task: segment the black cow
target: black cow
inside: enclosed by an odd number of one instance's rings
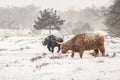
[[[61,51],[60,50],[60,43],[63,42],[63,38],[57,38],[57,37],[53,35],[49,35],[48,38],[47,36],[43,42],[43,45],[47,45],[48,50],[52,52],[53,54],[54,50],[54,47],[58,47],[58,51],[57,52]]]

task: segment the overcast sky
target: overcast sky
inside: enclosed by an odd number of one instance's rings
[[[6,7],[10,6],[8,7],[15,6],[20,6],[18,7],[26,6],[32,4],[39,6],[42,8],[53,8],[61,10],[65,10],[71,8],[83,8],[96,6],[97,7],[104,6],[108,7],[107,6],[111,5],[112,1],[113,0],[0,0],[0,7]]]

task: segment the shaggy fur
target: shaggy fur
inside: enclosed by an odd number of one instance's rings
[[[73,38],[66,42],[62,44],[61,45],[61,51],[62,53],[66,53],[68,50],[72,50],[72,54],[71,57],[74,57],[74,53],[76,52],[80,52],[79,53],[81,59],[85,50],[94,50],[95,53],[94,54],[95,58],[97,56],[99,49],[102,54],[102,56],[105,56],[104,39],[104,36],[100,35],[101,34],[89,33],[80,33],[82,34],[78,34],[73,37]]]
[[[53,35],[49,35],[48,38],[47,36],[43,42],[43,45],[47,45],[48,50],[52,52],[53,53],[54,52],[54,48],[57,47],[58,47],[58,51],[57,52],[61,51],[60,50],[60,43],[64,42],[63,41],[63,39],[59,37],[57,37]]]

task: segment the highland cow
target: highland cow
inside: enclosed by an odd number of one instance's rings
[[[78,34],[73,37],[73,38],[66,42],[62,44],[61,45],[61,51],[62,53],[66,53],[68,50],[72,50],[72,54],[71,57],[74,57],[74,53],[76,52],[80,52],[79,53],[81,59],[85,50],[94,50],[94,56],[96,57],[99,51],[99,49],[102,54],[102,56],[105,56],[104,39],[104,36],[99,34],[91,33],[80,33],[82,34]]]
[[[57,47],[58,47],[58,51],[57,52],[61,51],[60,50],[60,42],[61,44],[63,42],[63,38],[57,37],[53,35],[49,35],[48,38],[47,36],[43,42],[43,45],[47,45],[48,50],[52,52],[53,53],[54,52],[54,48]]]

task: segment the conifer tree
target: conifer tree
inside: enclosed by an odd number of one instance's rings
[[[51,34],[51,29],[53,29],[60,30],[60,26],[63,25],[63,24],[65,20],[63,20],[60,18],[61,17],[57,15],[57,11],[52,9],[44,9],[42,12],[40,9],[40,17],[36,17],[38,18],[37,22],[35,19],[34,23],[35,21],[34,28],[38,30],[43,29],[49,29],[49,34]]]

